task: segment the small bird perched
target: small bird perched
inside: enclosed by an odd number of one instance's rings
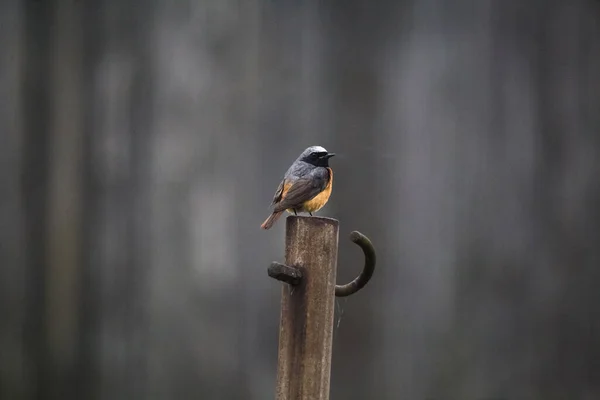
[[[331,194],[333,178],[333,172],[329,165],[329,158],[333,157],[335,153],[330,153],[324,148],[320,146],[311,146],[302,152],[286,172],[276,191],[271,205],[274,206],[272,213],[261,225],[262,229],[270,229],[284,211],[297,215],[297,212],[308,212],[312,217],[312,212],[316,212],[326,204]]]

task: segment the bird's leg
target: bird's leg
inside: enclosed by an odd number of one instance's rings
[[[294,211],[294,215],[297,216],[297,213],[295,208],[292,210]]]
[[[311,212],[309,212],[309,215],[312,217],[313,216]]]

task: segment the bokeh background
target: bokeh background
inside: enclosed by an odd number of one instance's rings
[[[600,2],[592,0],[401,0],[391,1],[327,0],[161,0],[33,1],[3,0],[0,4],[0,188],[0,399],[268,399],[274,396],[281,285],[265,275],[270,261],[283,259],[283,219],[270,231],[259,230],[281,175],[304,148],[317,143],[338,154],[332,161],[336,176],[331,202],[318,214],[340,219],[338,283],[352,279],[362,267],[362,252],[347,239],[353,229],[370,236],[379,254],[374,280],[360,293],[336,302],[331,399],[545,399],[600,399]]]

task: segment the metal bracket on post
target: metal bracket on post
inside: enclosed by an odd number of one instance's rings
[[[373,275],[376,263],[376,256],[374,247],[368,237],[357,231],[353,231],[350,235],[350,240],[360,246],[365,256],[365,262],[362,270],[359,276],[349,283],[344,285],[335,285],[335,297],[346,297],[355,293],[361,289],[369,282]],[[302,278],[302,273],[301,269],[276,262],[272,262],[267,271],[270,277],[293,286],[298,285]]]
[[[370,280],[374,271],[376,260],[374,247],[367,237],[357,231],[351,232],[350,239],[362,249],[365,256],[365,263],[361,275],[346,285],[335,285],[338,245],[338,221],[330,218],[290,216],[286,221],[286,265],[274,261],[268,269],[268,276],[293,286],[293,291],[286,285],[282,289],[276,400],[297,400],[306,399],[325,400],[329,399],[331,352],[333,324],[334,298],[352,295],[363,288]]]

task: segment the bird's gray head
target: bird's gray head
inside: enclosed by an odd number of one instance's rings
[[[330,153],[324,148],[320,146],[311,146],[304,150],[297,160],[305,162],[315,166],[325,167],[329,166],[328,162],[329,158],[333,157],[336,153]]]

